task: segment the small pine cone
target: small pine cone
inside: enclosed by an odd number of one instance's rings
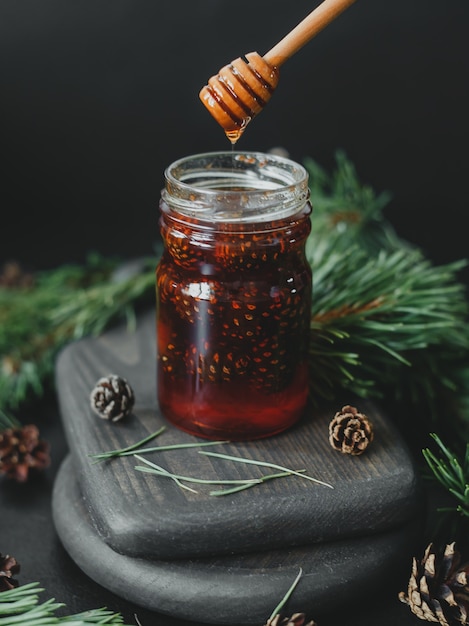
[[[0,271],[0,287],[11,288],[27,288],[33,286],[34,282],[34,279],[32,275],[24,272],[19,264],[15,261],[7,262]]]
[[[438,623],[442,626],[469,625],[469,563],[460,566],[460,554],[454,549],[454,542],[447,545],[443,555],[436,555],[432,550],[432,544],[428,545],[421,561],[413,558],[412,571],[408,585],[407,592],[400,592],[399,599],[408,605],[412,612],[422,620]]]
[[[25,482],[28,478],[30,469],[42,470],[50,464],[49,449],[49,443],[39,439],[39,432],[36,426],[32,424],[20,427],[8,428],[0,432],[0,474],[4,474],[9,478],[13,479],[19,482]]]
[[[17,580],[12,577],[20,572],[20,565],[15,558],[8,555],[3,556],[0,552],[0,592],[12,589],[19,586],[19,584]]]
[[[336,413],[329,426],[329,440],[332,447],[346,454],[356,455],[361,455],[366,449],[373,439],[373,430],[372,425],[366,415],[361,413],[354,407],[346,405],[340,411]]]
[[[110,375],[99,379],[91,393],[90,398],[91,407],[96,414],[103,419],[109,420],[113,422],[117,422],[131,413],[135,400],[134,393],[128,382],[122,377],[115,375]]]
[[[312,620],[306,623],[306,618],[304,613],[295,613],[290,617],[282,618],[279,614],[270,619],[266,622],[265,626],[317,626],[316,621]]]

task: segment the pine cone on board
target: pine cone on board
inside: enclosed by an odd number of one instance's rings
[[[279,614],[270,619],[266,622],[265,626],[317,626],[316,622],[312,620],[306,623],[306,618],[304,613],[295,613],[290,617],[282,618]]]
[[[135,401],[134,392],[126,379],[116,375],[108,375],[110,376],[100,378],[91,393],[90,398],[91,407],[96,414],[103,419],[109,420],[113,422],[117,422],[131,413]]]
[[[329,426],[329,440],[332,447],[344,453],[357,456],[362,454],[373,440],[373,429],[371,423],[365,414],[358,412],[357,408],[346,404],[340,411],[336,413]]]
[[[8,428],[0,432],[0,474],[4,474],[9,478],[13,479],[19,482],[25,482],[28,478],[30,469],[37,469],[42,470],[50,464],[49,449],[49,443],[39,439],[39,431],[35,425],[30,424],[25,426]]]
[[[429,622],[438,623],[443,626],[469,625],[469,563],[460,566],[461,556],[455,549],[454,542],[447,545],[442,556],[436,554],[432,549],[432,544],[428,544],[421,562],[413,558],[412,571],[408,585],[407,592],[401,592],[398,597],[402,602],[406,603],[414,614],[421,619]]]
[[[20,566],[17,562],[15,558],[8,555],[3,556],[0,552],[0,592],[12,589],[19,586],[19,584],[17,580],[12,577],[17,574],[18,574],[20,570]]]

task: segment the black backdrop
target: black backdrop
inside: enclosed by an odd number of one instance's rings
[[[89,250],[130,258],[152,253],[157,233],[157,205],[165,167],[176,158],[197,152],[227,148],[223,133],[198,101],[198,91],[210,75],[238,55],[254,50],[264,53],[319,2],[300,0],[185,0],[0,0],[0,264],[14,257],[30,268],[51,268],[68,261],[82,262]],[[422,246],[434,262],[442,263],[468,256],[466,227],[469,121],[469,0],[357,0],[356,4],[283,67],[278,90],[268,107],[249,127],[238,147],[261,150],[283,145],[297,161],[308,155],[332,169],[335,149],[343,148],[354,162],[362,179],[379,191],[386,189],[394,194],[386,213],[402,236]],[[124,611],[129,622],[135,610],[91,582],[72,562],[60,546],[50,518],[50,494],[54,475],[67,446],[57,425],[59,416],[47,406],[35,408],[34,419],[40,418],[42,435],[52,443],[53,465],[45,480],[31,483],[24,491],[10,485],[0,491],[3,547],[22,562],[21,584],[39,579],[50,597],[56,597],[74,612],[101,605]],[[392,590],[388,604],[373,609],[366,604],[367,619],[347,609],[347,624],[402,624],[415,621]],[[157,618],[160,624],[177,623],[168,618]],[[153,623],[139,612],[143,623]]]
[[[151,253],[157,234],[157,205],[165,167],[174,159],[193,153],[228,148],[227,139],[198,100],[198,92],[209,76],[237,56],[253,50],[263,54],[319,3],[302,0],[186,0],[0,0],[1,159],[0,182],[0,263],[13,258],[37,270],[70,261],[82,262],[88,250],[130,258]],[[469,112],[469,0],[360,0],[282,67],[279,87],[268,107],[249,127],[238,148],[266,150],[280,145],[298,161],[309,155],[331,170],[336,148],[343,148],[356,166],[361,178],[379,191],[390,190],[394,198],[385,212],[402,236],[418,244],[437,264],[467,256],[466,231]]]

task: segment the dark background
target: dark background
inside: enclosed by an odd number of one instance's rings
[[[253,50],[264,54],[319,2],[267,0],[191,0],[183,3],[176,0],[0,0],[1,174],[0,262],[14,258],[39,270],[70,261],[82,262],[89,250],[128,258],[151,253],[157,234],[157,207],[165,167],[175,159],[192,153],[228,149],[229,145],[221,129],[198,100],[198,92],[212,74],[234,58]],[[394,198],[385,212],[403,237],[419,244],[437,264],[467,256],[464,222],[467,208],[469,77],[469,0],[360,0],[283,66],[278,90],[264,112],[249,126],[237,147],[264,151],[282,145],[298,162],[308,155],[332,171],[335,150],[342,147],[355,164],[362,180],[379,191],[390,190]]]
[[[319,2],[267,0],[186,0],[0,0],[0,264],[14,258],[30,269],[52,268],[67,262],[83,262],[90,251],[127,258],[151,254],[157,235],[157,208],[164,168],[177,158],[193,153],[229,148],[223,133],[198,100],[198,92],[209,77],[232,59],[253,50],[264,53],[305,16]],[[360,0],[282,68],[279,87],[268,107],[248,128],[237,147],[264,151],[282,145],[298,162],[308,155],[332,171],[336,149],[343,148],[356,166],[362,180],[379,191],[390,190],[394,196],[385,213],[403,237],[419,245],[436,264],[468,257],[466,222],[469,155],[469,0]],[[78,570],[61,546],[51,522],[50,497],[56,470],[67,450],[54,401],[27,408],[22,420],[41,423],[41,434],[53,444],[53,464],[43,477],[23,487],[5,484],[0,491],[0,550],[15,555],[22,564],[21,584],[37,579],[47,590],[42,600],[54,596],[74,611],[105,605],[123,612],[129,622],[137,611],[144,624],[183,624],[169,618],[149,616],[103,590]],[[407,625],[419,622],[395,598],[402,581],[394,581],[387,590],[358,607],[323,622],[327,626]]]

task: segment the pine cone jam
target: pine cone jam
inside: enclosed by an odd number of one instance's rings
[[[306,405],[308,393],[308,347],[312,286],[311,270],[305,256],[305,243],[311,228],[307,173],[300,165],[279,156],[230,152],[198,155],[178,161],[168,168],[160,206],[160,228],[164,244],[164,252],[157,268],[157,328],[158,398],[161,410],[168,420],[189,433],[202,437],[244,440],[270,436],[287,428],[299,419]]]

